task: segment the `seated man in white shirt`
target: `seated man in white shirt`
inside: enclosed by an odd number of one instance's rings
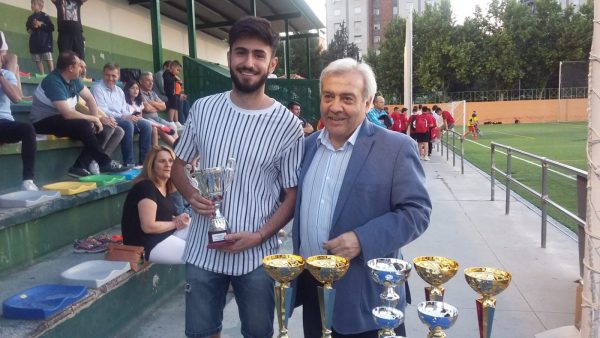
[[[119,65],[108,63],[103,67],[103,79],[92,87],[92,93],[100,109],[109,115],[116,119],[118,126],[122,128],[125,132],[121,145],[123,162],[128,165],[134,165],[137,163],[143,163],[146,156],[151,146],[151,136],[152,130],[151,123],[143,119],[141,115],[131,114],[127,106],[124,91],[116,85],[120,75]],[[133,150],[133,137],[134,133],[139,133],[139,161],[135,162]]]

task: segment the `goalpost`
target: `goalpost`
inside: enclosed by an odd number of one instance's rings
[[[462,115],[462,135],[464,135],[466,131],[466,124],[467,104],[465,100],[460,101],[452,101],[448,103],[440,104],[441,108],[448,111],[457,122]]]

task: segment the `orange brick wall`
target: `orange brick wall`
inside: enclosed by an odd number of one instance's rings
[[[489,122],[513,123],[517,119],[522,123],[531,123],[565,121],[585,121],[588,119],[587,112],[588,99],[569,99],[567,100],[535,100],[507,101],[481,102],[466,102],[466,108],[467,116],[470,116],[473,110],[477,111],[480,123]],[[462,104],[454,110],[453,114],[458,125],[462,125],[462,115],[463,109]],[[442,109],[450,111],[451,104],[447,103],[438,104]],[[400,105],[388,105],[390,113],[396,107],[403,107]],[[425,105],[431,108],[435,103]]]

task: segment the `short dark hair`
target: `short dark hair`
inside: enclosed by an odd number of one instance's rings
[[[405,107],[401,109],[401,112],[405,112],[409,110]]]
[[[78,57],[76,53],[70,50],[66,50],[66,51],[61,52],[58,57],[56,66],[59,71],[63,71],[67,70],[69,66],[74,65]]]
[[[288,103],[287,108],[291,110],[293,106],[297,106],[301,107],[301,104],[299,102],[295,101],[294,102],[293,100]]]
[[[166,60],[165,62],[164,60],[162,67],[165,68],[169,66],[170,66],[171,62],[170,60]]]
[[[229,45],[230,49],[236,41],[242,38],[251,37],[257,38],[259,39],[271,47],[272,52],[272,56],[275,56],[279,42],[279,34],[273,30],[269,21],[265,19],[252,16],[247,16],[241,18],[234,23],[229,32]]]
[[[181,63],[177,60],[174,60],[170,62],[169,67],[175,66],[182,67]]]
[[[118,64],[114,63],[106,63],[103,68],[103,72],[107,70],[120,70],[120,68]]]

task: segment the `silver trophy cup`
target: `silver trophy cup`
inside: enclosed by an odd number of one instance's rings
[[[209,241],[208,248],[215,249],[221,248],[233,243],[224,239],[229,230],[228,222],[221,212],[220,207],[225,192],[229,190],[234,178],[236,162],[234,158],[229,158],[225,167],[216,167],[196,170],[192,173],[186,171],[187,177],[202,195],[206,198],[214,202],[215,206],[215,215],[211,218],[208,231]]]

